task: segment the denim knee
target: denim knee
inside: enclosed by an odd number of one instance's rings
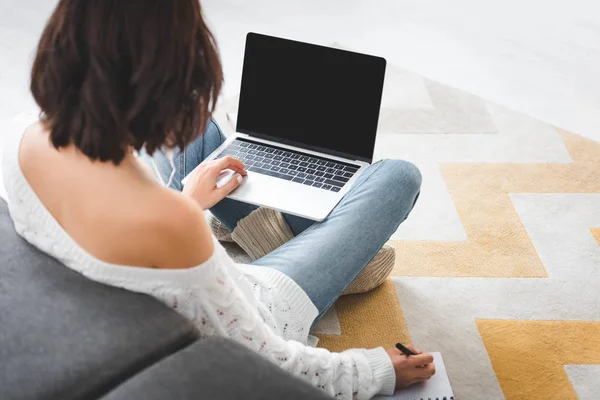
[[[420,170],[413,163],[403,160],[394,160],[388,159],[382,161],[383,165],[381,167],[387,178],[388,182],[387,189],[394,194],[400,194],[404,195],[411,194],[415,196],[419,193],[422,181],[422,176]]]
[[[400,223],[405,220],[413,208],[419,195],[422,177],[418,168],[413,164],[407,161],[386,159],[379,162],[380,165],[372,179],[374,192],[372,194],[372,205],[379,210],[379,215],[382,222],[392,225],[390,229],[395,230]]]

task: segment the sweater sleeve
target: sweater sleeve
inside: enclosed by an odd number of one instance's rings
[[[390,358],[383,348],[369,349],[353,349],[336,354],[325,349],[309,347],[298,342],[281,338],[262,320],[256,308],[251,305],[229,275],[223,262],[233,262],[228,258],[222,257],[220,262],[202,266],[196,270],[196,276],[186,289],[178,289],[174,296],[173,303],[186,304],[192,309],[177,309],[195,321],[202,336],[218,336],[227,337],[242,344],[277,364],[283,369],[321,389],[338,399],[369,399],[377,394],[392,394],[395,384],[395,375]],[[187,301],[178,301],[178,296],[185,296]]]

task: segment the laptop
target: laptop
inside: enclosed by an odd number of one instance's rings
[[[240,97],[235,131],[206,161],[228,156],[240,159],[246,166],[248,175],[228,197],[237,200],[318,221],[323,220],[352,187],[363,172],[372,163],[384,80],[386,62],[384,58],[254,33],[248,33],[246,40]]]

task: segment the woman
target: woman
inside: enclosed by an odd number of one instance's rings
[[[236,340],[294,374],[340,398],[369,398],[378,393],[389,394],[397,388],[428,379],[435,372],[430,354],[407,357],[395,349],[353,349],[338,354],[309,346],[309,330],[318,315],[322,315],[365,267],[409,213],[419,193],[420,175],[414,166],[402,161],[386,161],[373,164],[322,224],[286,217],[285,221],[298,236],[251,265],[235,265],[211,233],[203,212],[209,208],[233,230],[254,210],[224,198],[240,183],[236,179],[218,189],[215,182],[222,169],[230,168],[245,176],[244,164],[230,157],[196,167],[223,139],[210,117],[221,86],[222,74],[214,40],[204,22],[197,0],[61,0],[42,34],[33,67],[31,91],[42,112],[36,120],[20,119],[10,128],[15,132],[5,149],[4,170],[10,210],[17,232],[32,244],[93,280],[154,296],[195,322],[202,336],[220,335]],[[156,159],[162,174],[179,188],[179,178],[194,169],[191,180],[182,192],[163,187],[134,153],[161,154],[173,155]]]

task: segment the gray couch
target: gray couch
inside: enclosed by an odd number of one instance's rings
[[[0,399],[187,399],[324,399],[328,397],[259,356],[233,342],[223,339],[198,340],[198,332],[187,320],[151,297],[103,285],[89,280],[32,247],[16,234],[5,203],[0,199]]]

